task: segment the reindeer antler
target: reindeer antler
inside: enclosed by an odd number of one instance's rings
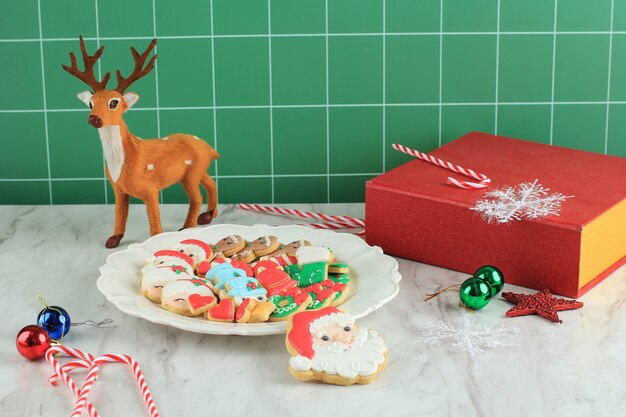
[[[135,66],[131,74],[127,78],[123,78],[120,71],[118,69],[116,72],[118,84],[115,90],[122,94],[123,94],[128,87],[134,82],[146,75],[153,69],[157,55],[155,54],[144,68],[144,63],[156,45],[158,39],[154,38],[151,42],[144,53],[140,55],[134,47],[130,48],[135,62]]]
[[[80,36],[80,48],[85,68],[86,69],[82,72],[78,70],[76,56],[71,51],[69,54],[71,62],[71,67],[62,64],[62,68],[85,83],[92,88],[94,92],[104,90],[111,74],[108,71],[100,82],[95,79],[94,70],[94,65],[102,55],[104,46],[100,47],[92,57],[88,55],[82,36]]]

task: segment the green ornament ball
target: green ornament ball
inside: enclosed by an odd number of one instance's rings
[[[492,297],[499,293],[502,289],[504,285],[504,276],[501,271],[497,267],[486,265],[481,267],[474,273],[473,277],[482,279],[488,284],[491,289],[491,295]]]
[[[491,288],[487,282],[479,278],[471,277],[462,283],[460,289],[460,300],[465,306],[473,310],[478,310],[484,307],[488,304],[491,297]]]

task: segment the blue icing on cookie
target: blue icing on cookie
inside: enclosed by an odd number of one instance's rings
[[[267,291],[261,287],[256,279],[249,277],[239,278],[231,279],[228,283],[228,295],[232,297],[241,297],[264,296],[267,294]]]
[[[215,283],[215,288],[220,290],[225,288],[225,284],[237,278],[246,278],[246,274],[245,270],[233,268],[232,265],[230,269],[221,269],[215,273],[214,281]]]
[[[224,270],[234,270],[235,268],[229,263],[221,263],[213,267],[206,273],[205,278],[215,282],[215,277],[218,272]]]

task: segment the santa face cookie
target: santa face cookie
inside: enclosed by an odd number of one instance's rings
[[[141,273],[144,274],[154,269],[158,266],[169,262],[182,265],[189,273],[192,273],[194,264],[193,259],[184,253],[174,250],[161,250],[154,253],[150,258],[146,259],[146,265],[142,268]]]
[[[194,266],[204,261],[210,262],[214,257],[215,255],[210,245],[202,241],[195,239],[186,239],[174,246],[174,250],[176,250],[185,254],[190,257],[194,261]]]
[[[340,385],[365,384],[370,383],[385,367],[387,360],[387,347],[382,339],[375,331],[357,326],[354,317],[333,307],[327,307],[317,310],[305,311],[294,315],[288,324],[286,346],[292,357],[289,362],[289,369],[293,376],[303,381],[318,380],[328,383]]]
[[[141,290],[142,294],[153,302],[161,304],[161,300],[162,290],[165,285],[180,279],[192,279],[193,275],[189,266],[186,267],[177,262],[168,262],[170,261],[158,264],[143,274],[141,284]]]
[[[217,299],[205,280],[199,279],[193,279],[189,280],[185,279],[169,283],[163,287],[161,298],[161,303],[164,308],[175,313],[188,316],[197,316],[201,315],[212,307],[216,305]]]

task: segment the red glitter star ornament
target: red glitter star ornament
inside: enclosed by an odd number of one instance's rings
[[[512,317],[536,314],[555,323],[562,323],[558,315],[557,311],[577,309],[583,307],[583,303],[578,301],[559,298],[555,298],[548,289],[546,289],[534,294],[521,294],[509,292],[503,292],[502,297],[508,301],[516,305],[507,312],[505,316]]]

